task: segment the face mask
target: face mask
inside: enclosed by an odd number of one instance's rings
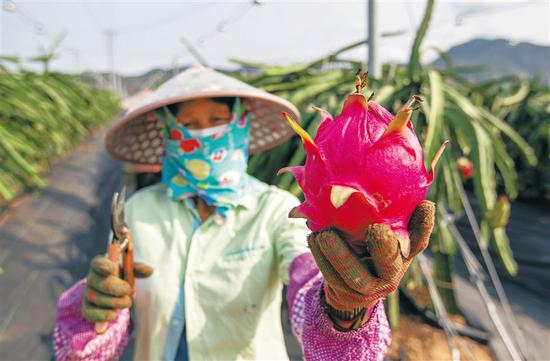
[[[232,113],[232,119],[230,123],[224,125],[198,130],[190,130],[177,123],[174,115],[165,107],[154,112],[164,124],[165,144],[165,151],[162,169],[162,181],[166,188],[168,194],[172,199],[177,201],[194,196],[199,196],[209,204],[216,207],[216,211],[220,216],[225,216],[228,210],[236,206],[241,197],[248,191],[249,184],[247,172],[248,148],[250,140],[249,133],[249,123],[244,109],[237,97]]]
[[[225,133],[230,128],[229,124],[224,124],[218,126],[200,129],[187,129],[187,134],[188,132],[190,136],[194,138],[202,138],[212,136],[219,133]]]

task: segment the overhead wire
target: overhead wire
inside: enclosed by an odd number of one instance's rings
[[[226,31],[229,26],[236,23],[244,17],[251,9],[260,3],[253,1],[248,3],[244,3],[242,9],[234,16],[223,19],[216,24],[211,30],[206,32],[202,35],[198,37],[197,44],[201,47],[208,40]]]
[[[261,2],[256,0],[248,3],[245,3],[241,10],[231,17],[228,17],[219,21],[212,29],[199,36],[196,42],[198,46],[203,46],[206,41],[226,31],[229,26],[234,24],[244,17],[252,8],[261,4]],[[182,55],[191,54],[200,64],[207,65],[208,63],[205,57],[198,51],[196,46],[184,36],[180,36],[181,43],[185,46],[186,52]]]
[[[488,5],[479,7],[479,5],[475,5],[470,7],[470,9],[463,12],[455,15],[455,21],[459,26],[465,17],[469,17],[473,15],[478,15],[486,13],[494,14],[498,12],[504,12],[518,9],[519,8],[539,4],[535,1],[530,2],[523,2],[519,3],[507,4],[504,7],[501,3],[497,3],[492,6]]]
[[[178,21],[182,21],[186,17],[193,14],[198,12],[199,10],[203,11],[204,7],[197,7],[192,11],[188,11],[184,13],[180,13],[172,14],[168,16],[149,22],[141,24],[135,24],[120,28],[117,29],[117,32],[125,35],[130,34],[137,33],[168,25]]]
[[[105,27],[103,26],[101,22],[96,15],[91,3],[87,1],[84,1],[81,3],[83,7],[85,7],[87,11],[85,11],[86,16],[88,17],[101,32],[105,31]]]
[[[195,42],[200,46],[204,45],[205,42],[226,31],[228,27],[234,24],[243,18],[254,6],[261,5],[260,1],[256,0],[243,4],[244,6],[234,15],[223,19],[217,22],[215,26],[198,37],[199,41]],[[139,32],[143,30],[147,30],[158,26],[162,26],[171,21],[181,20],[181,15],[176,16],[175,15],[140,25],[134,25],[124,28],[117,29],[117,32],[130,33]],[[190,54],[200,63],[208,67],[208,63],[205,57],[199,52],[194,44],[184,36],[180,36],[180,41],[185,47],[185,52],[179,56]],[[199,10],[204,10],[204,7],[203,7],[192,12],[190,13],[195,13]],[[177,59],[173,61],[177,63]],[[188,11],[186,15],[190,14]]]
[[[103,31],[108,28],[119,34],[125,35],[130,34],[137,33],[168,25],[177,21],[181,21],[187,17],[200,11],[204,11],[206,6],[197,7],[190,11],[178,11],[167,16],[151,21],[138,24],[134,24],[123,27],[106,27],[99,20],[90,2],[82,2],[83,6],[89,11],[85,12],[92,21],[99,29]],[[208,3],[206,4],[210,5],[212,4]]]
[[[131,25],[126,27],[116,28],[106,28],[98,18],[91,4],[87,2],[82,3],[87,9],[86,13],[99,30],[104,33],[107,31],[117,35],[124,35],[137,33],[164,26],[171,23],[182,20],[182,16],[185,17],[195,13],[200,10],[204,12],[204,7],[198,7],[193,11],[182,14],[175,14],[149,22]],[[235,15],[221,20],[211,29],[199,36],[197,43],[202,46],[208,40],[225,31],[227,27],[235,23],[245,16],[250,10],[253,7],[260,4],[259,0],[243,4],[243,8]],[[205,59],[197,52],[193,43],[184,38],[184,44],[186,48],[184,55],[190,53],[196,58],[198,57],[199,62],[203,64],[207,64]]]
[[[17,17],[27,24],[32,26],[33,32],[37,35],[48,35],[48,32],[45,27],[43,23],[31,16],[17,3],[12,0],[3,0],[3,10],[7,12],[15,14]]]

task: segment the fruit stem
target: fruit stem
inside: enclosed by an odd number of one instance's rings
[[[355,76],[355,82],[356,92],[354,93],[361,94],[362,94],[366,87],[368,83],[368,71],[364,73],[363,74],[361,79],[361,69],[358,69]]]
[[[374,97],[375,93],[373,92],[372,92],[367,101],[368,102],[369,101]]]

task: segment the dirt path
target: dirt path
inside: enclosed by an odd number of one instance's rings
[[[54,167],[47,178],[48,186],[37,196],[28,196],[20,202],[13,214],[6,216],[0,227],[0,266],[4,269],[0,279],[0,360],[47,360],[51,358],[51,334],[55,317],[55,305],[59,294],[85,275],[90,257],[104,249],[109,225],[109,206],[113,192],[119,187],[121,179],[121,168],[119,163],[111,159],[103,149],[103,133],[98,133],[88,142]]]

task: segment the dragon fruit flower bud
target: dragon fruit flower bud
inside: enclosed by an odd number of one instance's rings
[[[425,197],[434,176],[434,168],[447,142],[439,150],[435,156],[429,172],[425,169],[422,148],[410,122],[413,106],[421,98],[413,97],[394,116],[380,105],[364,96],[361,91],[366,85],[366,77],[356,83],[357,91],[346,98],[341,114],[335,120],[328,111],[318,108],[322,119],[314,140],[287,113],[282,114],[296,133],[301,137],[306,154],[305,165],[282,168],[278,173],[292,172],[304,194],[305,200],[301,205],[292,210],[289,216],[306,218],[308,226],[312,231],[335,227],[347,234],[350,241],[363,240],[367,227],[376,223],[388,224],[398,237],[403,255],[408,256],[410,247],[407,225],[413,211]]]
[[[457,161],[458,168],[462,175],[465,180],[472,178],[474,175],[474,168],[473,164],[468,158],[464,157],[460,157]]]

